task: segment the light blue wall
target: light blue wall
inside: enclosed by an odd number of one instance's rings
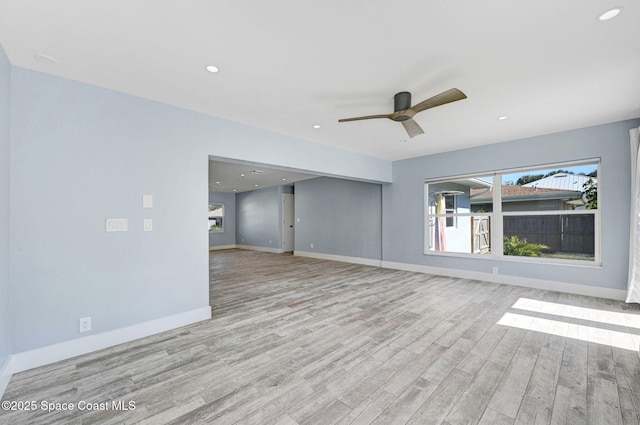
[[[241,245],[279,249],[282,247],[281,202],[283,190],[282,186],[263,189],[240,193],[236,194],[236,244]]]
[[[295,250],[369,259],[381,260],[382,232],[381,228],[382,222],[381,186],[377,184],[359,182],[323,177],[297,182],[295,186]]]
[[[209,203],[224,203],[224,232],[209,232],[209,247],[235,245],[236,243],[236,210],[235,193],[215,192],[209,192]]]
[[[384,241],[383,258],[387,261],[491,273],[492,266],[498,266],[500,274],[574,283],[618,289],[626,289],[628,266],[630,188],[629,129],[640,125],[640,119],[621,122],[435,155],[393,162],[393,184],[384,186],[383,193]],[[602,268],[536,264],[505,261],[438,257],[423,255],[424,211],[424,179],[480,172],[597,157],[601,157],[601,168],[599,176],[601,195],[599,201],[602,219]]]
[[[206,210],[208,158],[183,137],[169,107],[15,67],[12,78],[12,217],[12,268],[14,349],[18,352],[79,337],[78,319],[87,316],[92,316],[93,334],[208,306]],[[109,217],[123,217],[129,220],[129,232],[105,233],[105,219]],[[142,209],[142,194],[154,195],[154,209]],[[144,218],[153,218],[153,232],[142,232]]]
[[[80,337],[77,324],[80,317],[91,316],[94,334],[208,306],[208,236],[206,232],[208,196],[207,182],[209,155],[378,181],[391,181],[391,162],[339,150],[147,100],[17,67],[12,67],[11,80],[11,215],[16,218],[11,224],[11,262],[13,351],[18,352]],[[105,220],[109,217],[128,217],[129,232],[105,233]],[[154,210],[142,209],[142,194],[154,194]],[[153,232],[142,232],[143,218],[153,218]]]
[[[10,260],[9,248],[10,228],[10,110],[10,88],[11,68],[2,46],[0,46],[0,369],[11,352],[12,344],[10,322],[10,282],[9,278]]]

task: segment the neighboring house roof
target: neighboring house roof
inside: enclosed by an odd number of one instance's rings
[[[492,182],[485,180],[481,178],[464,178],[460,179],[447,180],[447,184],[454,183],[471,188],[471,190],[486,190],[492,186]],[[432,193],[430,194],[447,193],[452,193],[457,192],[454,190],[443,190],[439,192]]]
[[[572,199],[581,198],[583,192],[577,191],[520,186],[508,185],[503,185],[501,188],[503,201],[508,202],[538,199]],[[471,189],[471,204],[485,203],[492,200],[493,194],[493,189]]]
[[[525,187],[533,187],[555,189],[559,189],[571,191],[583,191],[583,186],[590,178],[597,183],[597,178],[592,178],[588,176],[575,174],[563,173],[558,173],[523,185]]]

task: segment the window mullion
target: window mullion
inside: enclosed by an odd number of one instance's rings
[[[503,222],[501,193],[502,181],[502,176],[496,173],[493,178],[493,207],[492,230],[492,256],[495,258],[501,258],[503,255]]]

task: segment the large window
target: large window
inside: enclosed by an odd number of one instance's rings
[[[489,173],[429,180],[425,181],[425,254],[446,255],[542,261],[586,264],[600,264],[599,248],[600,234],[598,200],[598,159],[580,162],[555,164]]]
[[[209,204],[209,232],[224,232],[224,204],[220,203]]]

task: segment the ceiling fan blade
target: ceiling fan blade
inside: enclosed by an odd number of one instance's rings
[[[358,117],[342,119],[337,120],[340,122],[346,122],[360,120],[372,119],[385,118],[391,118],[391,114],[385,114],[381,115],[374,115]]]
[[[425,134],[423,130],[416,121],[412,119],[407,119],[409,120],[401,121],[401,122],[410,137],[411,138],[412,138],[421,134]]]
[[[449,103],[461,100],[467,98],[465,94],[456,88],[451,89],[446,91],[426,100],[415,105],[411,109],[417,113],[428,109]]]

